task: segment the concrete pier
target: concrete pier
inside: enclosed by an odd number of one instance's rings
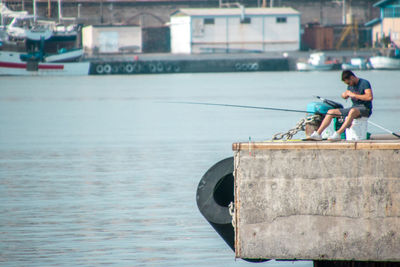
[[[308,142],[300,141],[249,143],[234,143],[234,186],[235,190],[233,223],[235,231],[235,253],[237,258],[258,259],[304,259],[318,261],[354,261],[387,262],[392,264],[400,260],[400,140],[353,142]]]

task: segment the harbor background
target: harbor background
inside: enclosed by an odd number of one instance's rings
[[[201,215],[196,206],[195,196],[198,183],[203,174],[216,162],[232,155],[231,144],[251,139],[255,141],[269,140],[273,134],[291,129],[304,115],[296,113],[166,103],[170,101],[192,101],[222,103],[297,109],[305,109],[308,102],[317,101],[313,96],[317,95],[351,105],[338,97],[346,87],[340,80],[340,71],[323,72],[267,72],[210,74],[171,74],[123,76],[47,77],[0,77],[0,222],[0,231],[2,238],[0,245],[0,265],[13,266],[250,266],[255,264],[234,259],[234,254]],[[370,120],[393,131],[399,131],[400,71],[355,71],[361,77],[371,81],[374,94],[374,112]],[[267,262],[260,265],[299,266],[312,266],[312,262]],[[368,126],[371,133],[383,133],[380,129]]]
[[[279,39],[270,39],[269,35],[273,35],[275,25],[267,25],[268,30],[262,40],[269,47],[250,46],[246,42],[249,36],[244,39],[239,39],[232,34],[221,39],[211,35],[203,39],[192,40],[192,46],[199,42],[209,42],[209,45],[201,48],[202,53],[209,53],[211,49],[230,50],[226,53],[234,53],[238,49],[249,53],[255,50],[264,52],[280,50],[286,52],[300,49],[305,51],[310,50],[344,50],[375,49],[382,47],[373,42],[374,32],[369,22],[378,18],[380,14],[379,7],[375,6],[376,1],[372,0],[364,1],[359,0],[345,1],[339,1],[323,0],[319,1],[305,0],[296,1],[282,0],[277,1],[271,0],[262,1],[244,0],[236,2],[226,1],[199,1],[183,0],[175,1],[157,0],[153,1],[107,0],[68,0],[60,2],[43,0],[36,0],[32,2],[27,2],[23,0],[2,0],[3,5],[14,11],[26,10],[31,14],[35,13],[42,19],[50,19],[66,25],[73,23],[79,25],[79,31],[87,29],[86,34],[79,32],[75,42],[78,47],[83,46],[87,55],[101,57],[108,53],[115,55],[136,52],[136,54],[147,53],[183,53],[178,51],[173,52],[172,40],[181,38],[186,32],[180,32],[172,37],[172,18],[180,9],[195,8],[204,8],[204,16],[213,17],[207,14],[207,9],[218,9],[222,12],[226,6],[234,7],[241,6],[245,15],[246,8],[253,9],[257,7],[282,8],[282,17],[291,8],[299,12],[300,33],[301,45],[295,49],[290,47],[284,49],[286,41],[295,39],[299,36],[286,36],[282,31]],[[388,31],[393,33],[392,40],[396,42],[396,27]],[[270,44],[279,40],[280,49],[273,48]],[[230,25],[235,34],[244,34]],[[218,27],[219,36],[225,30]],[[254,39],[254,35],[251,39],[261,42],[261,37]],[[233,44],[222,45],[226,41]],[[32,3],[37,7],[34,11]],[[104,41],[107,34],[108,42]],[[198,53],[198,49],[191,52]],[[104,36],[97,37],[99,33]],[[385,32],[380,35],[389,33]]]
[[[170,22],[170,15],[175,12],[180,8],[216,8],[222,3],[239,3],[247,7],[262,7],[264,0],[219,1],[201,0],[196,1],[190,0],[178,0],[174,1],[164,0],[153,0],[151,1],[141,0],[62,0],[62,16],[70,19],[72,17],[77,19],[77,22],[87,25],[140,25],[146,28],[165,26],[165,23]],[[350,6],[355,17],[360,24],[365,23],[379,15],[379,9],[372,6],[379,1],[373,0],[345,0],[345,14],[342,13],[343,9],[343,0],[334,1],[332,0],[321,0],[317,1],[313,0],[265,0],[265,7],[292,7],[302,13],[301,22],[303,24],[314,22],[318,22],[322,25],[339,24],[343,23],[343,15],[346,15]],[[36,0],[37,10],[38,15],[42,17],[47,17],[58,19],[59,13],[57,1],[40,0]],[[14,10],[28,10],[32,15],[33,11],[32,1],[20,0],[3,0],[2,2]]]
[[[119,0],[115,1],[80,0],[54,1],[35,0],[31,2],[20,0],[4,0],[0,3],[2,7],[2,27],[0,39],[1,75],[69,74],[73,73],[102,75],[115,74],[229,72],[346,69],[399,69],[398,6],[390,1],[333,1],[329,0],[315,1],[308,0],[294,1],[261,1],[245,0],[237,2],[225,1],[168,1],[164,0],[144,1]],[[34,25],[44,29],[41,37],[47,36],[42,43],[37,32],[30,29]],[[21,10],[38,16],[32,22],[27,14],[22,15]],[[66,64],[72,61],[82,61],[87,64]],[[59,65],[45,66],[44,62],[53,63],[57,61]],[[10,51],[28,54],[17,55]]]

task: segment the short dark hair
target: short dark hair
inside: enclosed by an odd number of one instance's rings
[[[342,73],[342,81],[348,80],[351,76],[352,76],[356,77],[354,73],[350,70],[344,70]]]

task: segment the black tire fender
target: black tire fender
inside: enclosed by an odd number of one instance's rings
[[[196,201],[197,199],[197,205],[201,213],[209,223],[234,252],[235,250],[234,244],[235,240],[234,229],[232,223],[232,218],[229,212],[229,204],[234,201],[234,178],[233,174],[234,170],[234,157],[229,157],[218,162],[211,167],[202,177],[197,188]],[[267,261],[270,259],[242,259],[251,262],[262,262]]]

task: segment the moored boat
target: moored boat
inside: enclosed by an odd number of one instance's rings
[[[385,48],[380,50],[380,54],[378,56],[374,56],[369,59],[369,61],[371,65],[374,69],[382,69],[393,70],[400,69],[400,49],[396,44],[392,43],[391,44],[389,48]]]
[[[41,21],[34,15],[30,15],[25,12],[16,12],[9,10],[6,6],[2,5],[0,11],[3,18],[0,37],[0,75],[89,75],[90,62],[78,62],[83,56],[83,49],[76,47],[77,25],[70,25],[67,27],[56,25],[54,21]]]
[[[352,58],[351,57],[350,62],[341,64],[341,68],[344,70],[365,70],[371,68],[370,63],[366,60],[363,58]]]
[[[321,52],[317,53],[311,53],[307,62],[297,62],[296,66],[298,71],[321,71],[332,70],[336,64],[332,62],[327,62],[326,59],[325,54]]]
[[[57,54],[51,54],[44,57],[44,61],[47,62],[71,62],[79,60],[84,54],[84,53],[83,49],[74,49],[70,50],[64,49],[60,49]]]
[[[400,58],[383,56],[374,56],[369,59],[369,61],[371,65],[374,69],[384,69],[393,70],[400,69]]]
[[[18,52],[8,51],[0,51],[0,75],[23,75],[27,76],[42,75],[88,75],[90,66],[90,62],[58,62],[56,63],[39,61],[32,57],[31,59],[23,60],[24,56],[28,56],[26,54]]]
[[[11,23],[7,27],[7,33],[10,39],[21,39],[19,40],[27,39],[36,41],[40,41],[42,38],[48,40],[52,35],[52,30],[49,23],[43,23],[41,24],[36,22],[35,16],[31,15],[19,15],[14,17],[13,16]]]

